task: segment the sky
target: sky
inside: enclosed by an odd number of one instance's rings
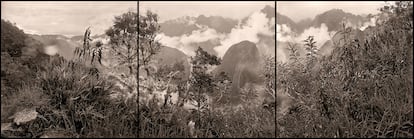
[[[137,11],[137,1],[111,1],[67,1],[63,2],[57,1],[53,2],[49,1],[9,1],[7,2],[1,1],[1,18],[11,21],[12,23],[16,23],[17,26],[25,31],[25,33],[34,34],[59,34],[67,36],[82,35],[87,27],[91,26],[91,35],[97,35],[104,34],[105,30],[112,26],[114,17],[131,10],[132,11]]]
[[[334,8],[342,9],[346,12],[352,13],[358,15],[371,13],[372,14],[379,13],[378,8],[385,6],[387,4],[383,1],[282,1],[278,1],[276,9],[278,13],[287,16],[293,20],[293,21],[297,22],[303,19],[309,18],[313,19],[317,15]]]
[[[196,17],[202,14],[208,16],[214,15],[218,15],[229,18],[236,19],[241,19],[248,16],[254,12],[264,8],[267,5],[271,5],[269,6],[275,7],[275,2],[269,1],[244,1],[240,2],[228,1],[176,1],[172,2],[168,1],[148,1],[146,2],[139,2],[139,12],[142,13],[146,11],[146,10],[150,10],[158,14],[161,22],[162,22],[184,16],[192,16]]]

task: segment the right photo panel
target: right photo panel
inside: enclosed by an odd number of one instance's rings
[[[347,2],[291,1],[276,2],[276,138],[316,137],[343,138],[385,138],[413,137],[413,1],[389,2],[363,2],[351,1]]]

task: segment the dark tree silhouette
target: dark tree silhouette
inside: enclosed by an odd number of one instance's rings
[[[138,48],[139,56],[138,65],[143,67],[147,74],[148,75],[150,74],[148,65],[150,62],[153,56],[160,50],[161,46],[159,42],[155,39],[156,35],[160,28],[158,24],[158,16],[157,14],[147,10],[146,15],[139,15],[139,23],[138,32],[139,44]]]
[[[122,66],[127,66],[129,70],[129,73],[132,74],[135,72],[137,65],[136,66],[138,59],[137,60],[138,55],[137,50],[138,49],[137,44],[138,28],[137,30],[138,24],[138,18],[137,13],[130,11],[128,12],[123,14],[115,17],[114,25],[106,31],[106,36],[107,34],[110,38],[110,42],[109,42],[111,50],[113,51],[119,63],[118,64]]]

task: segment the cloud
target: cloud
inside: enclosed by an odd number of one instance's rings
[[[277,37],[276,35],[278,41],[285,42],[292,40],[292,35],[291,37],[292,31],[289,26],[288,26],[285,24],[276,24],[276,33]]]
[[[222,34],[218,33],[216,30],[206,27],[200,30],[197,30],[192,32],[191,35],[185,35],[180,38],[180,42],[184,43],[185,44],[195,43],[198,42],[202,42],[215,39],[222,37]]]
[[[34,30],[27,29],[23,29],[26,34],[32,34],[37,35],[41,35],[38,31]]]
[[[314,28],[316,27],[311,27],[307,29],[301,34],[297,37],[295,38],[295,42],[300,42],[308,38],[308,36],[314,36],[314,40],[316,41],[316,46],[319,48],[327,41],[331,39],[330,34],[333,34],[334,32],[335,31],[330,32],[329,33],[328,28],[323,22],[320,27]]]
[[[50,46],[45,47],[45,53],[52,56],[53,55],[57,54],[58,52],[57,46],[52,45]]]
[[[245,40],[251,41],[260,47],[267,47],[261,40],[263,38],[258,36],[274,36],[275,34],[274,30],[275,18],[267,19],[265,14],[261,12],[256,12],[249,16],[245,24],[241,24],[241,19],[238,25],[232,29],[230,33],[220,33],[213,29],[203,25],[196,24],[200,29],[196,30],[189,34],[184,34],[180,36],[176,36],[174,37],[168,36],[163,33],[158,34],[156,38],[162,44],[166,46],[178,49],[190,57],[195,55],[194,51],[196,47],[194,44],[209,41],[216,41],[220,42],[214,49],[219,57],[223,57],[227,50],[233,45]]]
[[[277,45],[282,46],[282,47],[279,47],[278,46],[277,55],[277,60],[282,62],[286,62],[288,60],[288,56],[286,53],[287,51],[282,48],[283,47],[287,47],[288,46],[283,46],[281,45],[288,45],[286,44],[281,44],[291,42],[299,44],[300,48],[304,49],[304,43],[303,41],[307,39],[310,36],[314,36],[314,41],[316,41],[315,46],[316,44],[317,48],[321,48],[327,41],[331,39],[331,36],[336,32],[334,31],[329,32],[327,27],[324,23],[317,27],[312,27],[305,29],[303,33],[299,34],[295,34],[290,28],[290,27],[284,24],[279,25],[278,23],[276,27],[277,33],[277,41],[282,43]]]
[[[79,35],[83,34],[83,33],[88,26],[94,26],[95,30],[92,31],[92,35],[97,34],[103,34],[105,29],[106,29],[113,25],[113,21],[114,17],[126,12],[131,9],[133,11],[137,11],[137,2],[50,2],[52,1],[44,2],[31,2],[27,1],[25,2],[2,2],[1,10],[2,12],[2,19],[6,19],[22,26],[27,30],[35,30],[42,34],[56,34]]]
[[[287,60],[287,55],[284,53],[282,48],[278,47],[279,48],[275,51],[277,52],[276,55],[276,59],[277,61],[286,62]]]
[[[377,17],[378,16],[373,16],[375,17],[370,18],[370,21],[364,23],[362,27],[358,28],[363,31],[368,27],[371,26],[375,26],[376,25]]]
[[[273,18],[269,20],[264,13],[260,12],[256,12],[249,16],[249,17],[245,25],[240,25],[240,24],[236,27],[232,29],[230,33],[226,35],[222,41],[220,46],[214,48],[214,49],[218,54],[219,57],[223,57],[225,53],[232,45],[242,41],[247,40],[252,42],[256,44],[259,43],[260,39],[258,35],[274,36],[274,30],[271,29],[275,22],[275,18]]]
[[[308,38],[308,36],[314,36],[314,40],[316,41],[316,46],[320,47],[327,41],[331,39],[331,35],[335,33],[335,31],[328,32],[328,27],[323,23],[319,26],[321,27],[311,27],[307,29],[304,30],[304,32],[298,35],[295,35],[287,25],[283,24],[279,25],[278,23],[276,28],[277,32],[277,41],[284,42],[294,42],[298,43],[302,42]]]
[[[17,27],[22,30],[23,30],[24,33],[29,34],[41,35],[38,31],[34,30],[28,29],[18,24],[15,24],[16,26]]]
[[[168,36],[163,33],[158,34],[156,38],[163,45],[170,47],[175,48],[181,51],[187,55],[189,56],[193,56],[195,55],[194,51],[195,49],[193,45],[191,44],[197,43],[204,42],[206,41],[219,39],[224,37],[224,34],[219,33],[215,30],[205,26],[201,26],[202,28],[198,30],[193,31],[191,34],[184,34],[180,36],[176,36],[174,37]]]

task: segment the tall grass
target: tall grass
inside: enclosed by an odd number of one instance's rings
[[[141,109],[140,114],[139,137],[181,137],[185,138],[192,137],[209,137],[207,138],[216,137],[225,138],[234,137],[245,137],[254,138],[259,137],[272,138],[276,137],[275,132],[275,117],[274,112],[262,108],[243,106],[241,110],[237,111],[231,110],[231,107],[226,107],[224,111],[216,110],[201,112],[201,118],[198,119],[198,111],[190,112],[174,106],[173,108],[166,108],[156,112],[154,108],[145,108]],[[191,133],[190,126],[188,126],[189,121],[195,122],[195,126],[194,133]],[[170,110],[174,109],[174,111]]]
[[[29,84],[23,88],[16,94],[3,103],[1,111],[10,114],[15,113],[9,107],[28,108],[34,108],[39,114],[39,118],[26,124],[24,128],[28,137],[39,137],[43,135],[54,133],[55,136],[72,137],[137,137],[138,114],[137,108],[138,106],[136,101],[131,99],[127,100],[114,101],[110,96],[113,92],[114,83],[105,76],[94,69],[75,62],[64,60],[60,58],[52,57],[43,70],[38,72],[38,82]]]
[[[278,64],[277,81],[278,87],[286,88],[286,93],[296,94],[287,114],[278,118],[277,123],[277,137],[284,137],[377,137],[413,137],[413,76],[412,72],[413,68],[412,54],[413,50],[412,27],[407,29],[407,25],[412,24],[412,19],[397,15],[392,17],[383,24],[376,26],[370,35],[366,36],[366,40],[358,40],[363,43],[354,42],[350,39],[345,42],[343,46],[338,46],[333,50],[332,55],[321,58],[316,63],[320,66],[319,70],[309,70],[309,72],[294,72],[300,70],[297,65],[291,64]],[[412,16],[412,3],[410,12]]]

